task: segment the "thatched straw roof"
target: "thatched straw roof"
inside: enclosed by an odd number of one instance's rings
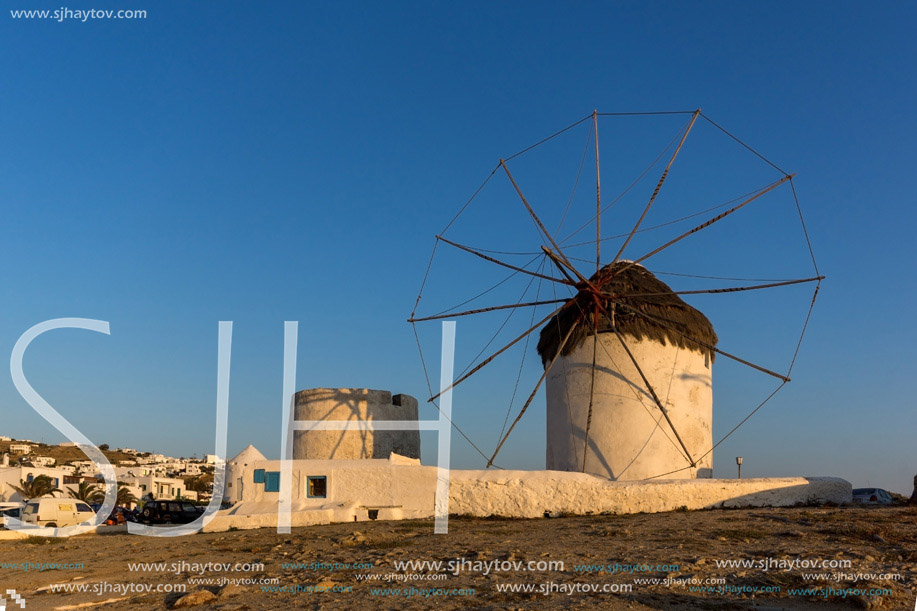
[[[711,323],[702,313],[686,303],[667,286],[641,265],[621,261],[605,266],[589,280],[594,283],[603,283],[601,291],[615,298],[605,302],[606,309],[613,314],[615,326],[621,334],[640,340],[647,338],[665,345],[675,345],[707,354],[712,361],[715,354],[667,327],[656,323],[631,311],[628,307],[660,320],[682,333],[712,346],[716,345],[718,339]],[[537,349],[545,367],[555,355],[559,344],[582,312],[586,312],[585,324],[578,325],[564,349],[563,355],[568,355],[591,335],[594,304],[589,293],[580,293],[573,298],[577,303],[565,309],[551,319],[541,331]],[[600,314],[599,333],[611,332],[614,326],[605,314]]]

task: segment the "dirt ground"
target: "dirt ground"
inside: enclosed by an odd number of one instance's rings
[[[28,609],[220,609],[226,611],[274,609],[352,610],[486,609],[747,610],[915,609],[917,566],[917,507],[806,508],[725,510],[525,520],[451,518],[447,535],[434,535],[431,521],[350,523],[294,529],[286,536],[269,529],[202,534],[175,538],[156,538],[127,535],[86,535],[69,539],[0,541],[0,585],[9,610],[19,609],[9,590],[15,590]],[[402,561],[442,561],[442,567],[396,567]],[[157,567],[132,567],[131,563],[166,563]],[[534,591],[505,591],[510,586]]]

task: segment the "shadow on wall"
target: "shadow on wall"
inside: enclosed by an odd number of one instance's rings
[[[794,486],[786,486],[778,488],[750,493],[729,498],[711,506],[711,508],[731,508],[781,506],[790,506],[800,504],[844,503],[852,501],[852,487],[848,482],[846,498],[839,500],[835,497],[831,498],[826,497],[818,487],[812,485],[823,482],[827,478],[809,477],[804,477],[808,484],[802,484]],[[734,480],[740,482],[750,480]]]
[[[294,420],[341,421],[403,420],[418,420],[418,404],[415,398],[406,394],[393,394],[389,391],[365,389],[331,388],[316,388],[297,392],[295,396]],[[419,431],[376,431],[356,430],[352,431],[297,431],[294,435],[294,459],[387,459],[392,452],[412,458],[420,459],[420,440]]]

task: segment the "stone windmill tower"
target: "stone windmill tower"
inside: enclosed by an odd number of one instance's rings
[[[668,478],[712,477],[712,454],[699,458],[712,444],[712,367],[717,337],[709,320],[639,264],[621,261],[603,268],[589,280],[616,299],[603,304],[594,333],[584,324],[574,329],[546,378],[547,424],[546,468],[550,470],[583,471],[618,480],[646,479],[673,472]],[[592,302],[583,298],[583,302],[556,315],[541,329],[538,351],[546,367],[558,351],[558,346],[584,311],[594,310]],[[702,340],[706,347],[688,340],[686,336]],[[698,459],[694,467],[683,468]]]

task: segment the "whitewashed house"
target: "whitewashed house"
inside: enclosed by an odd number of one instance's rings
[[[55,488],[62,488],[67,473],[61,469],[36,467],[16,466],[0,467],[0,501],[8,502],[25,500],[12,486],[20,486],[22,481],[30,482],[39,475],[46,475],[50,477]],[[52,496],[62,496],[59,492]]]
[[[168,478],[150,475],[146,476],[131,476],[119,477],[119,481],[123,481],[126,484],[138,488],[141,493],[136,496],[140,497],[150,494],[154,497],[152,498],[166,500],[183,498],[184,499],[197,500],[198,494],[193,491],[187,490],[183,480],[176,478]]]

